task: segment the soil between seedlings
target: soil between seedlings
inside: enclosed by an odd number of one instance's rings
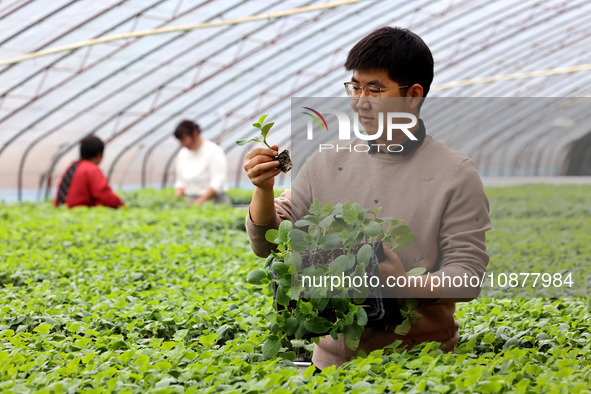
[[[288,150],[283,150],[282,152],[277,155],[274,159],[279,161],[279,165],[278,167],[282,172],[286,173],[291,170],[292,166],[292,161],[291,163],[290,155]]]
[[[302,261],[302,269],[309,267],[316,267],[320,265],[328,265],[338,257],[343,255],[343,251],[339,249],[334,249],[332,250],[320,250],[312,253],[306,252],[308,251],[300,252],[299,254]],[[356,256],[358,251],[364,245],[360,244],[355,246],[351,250],[351,254]]]

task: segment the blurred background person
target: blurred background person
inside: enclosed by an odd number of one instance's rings
[[[210,200],[221,203],[231,203],[226,195],[227,189],[227,159],[221,147],[211,141],[201,138],[199,125],[189,120],[183,120],[174,131],[174,135],[179,141],[182,148],[178,154],[176,164],[176,173],[175,194],[177,198],[187,197],[187,205],[198,205]]]
[[[108,180],[98,166],[102,160],[104,149],[104,144],[102,140],[94,136],[88,136],[81,141],[80,148],[80,159],[69,166],[62,175],[54,202],[55,207],[65,204],[70,208],[78,206],[86,206],[90,207],[102,205],[113,208],[117,208],[125,204],[113,191],[108,184]]]

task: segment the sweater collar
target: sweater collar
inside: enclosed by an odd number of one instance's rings
[[[401,144],[403,148],[402,151],[393,151],[385,152],[379,149],[379,145],[377,144],[375,139],[367,142],[370,148],[368,152],[370,154],[374,153],[378,153],[394,155],[399,155],[406,156],[413,152],[422,144],[425,139],[426,135],[426,129],[423,120],[419,118],[419,129],[414,134],[417,140],[409,140],[402,144]]]

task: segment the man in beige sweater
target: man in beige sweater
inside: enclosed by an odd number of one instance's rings
[[[387,288],[391,295],[401,298],[420,298],[417,310],[423,316],[404,337],[394,334],[394,327],[365,328],[358,348],[367,352],[387,346],[399,338],[405,346],[427,341],[440,341],[445,351],[453,351],[459,338],[459,323],[454,319],[455,301],[468,301],[478,296],[481,288],[468,285],[466,278],[483,277],[488,261],[485,244],[485,232],[491,228],[488,201],[480,178],[471,159],[447,147],[427,134],[424,122],[419,117],[419,111],[433,78],[433,60],[430,50],[420,37],[405,29],[386,27],[375,31],[363,39],[352,48],[345,64],[346,69],[353,72],[351,81],[345,84],[352,106],[368,135],[373,135],[379,126],[379,117],[386,112],[404,112],[415,115],[419,122],[410,130],[414,139],[402,132],[392,133],[390,140],[384,132],[376,141],[340,141],[340,148],[316,153],[307,160],[292,183],[292,188],[275,200],[273,195],[274,178],[278,173],[276,157],[278,147],[255,149],[247,154],[244,167],[255,188],[247,219],[247,229],[253,250],[260,257],[268,256],[271,246],[263,236],[269,228],[277,228],[281,220],[291,220],[303,217],[313,200],[338,202],[355,201],[367,208],[382,207],[381,215],[405,220],[417,239],[412,245],[394,253],[385,247],[386,260],[379,265],[382,278],[407,276],[406,272],[416,267],[426,267],[423,287]],[[313,362],[319,369],[347,362],[356,352],[346,348],[342,335],[336,341],[327,335],[314,349]],[[367,143],[369,153],[354,152],[347,147]],[[402,149],[386,149],[391,146],[402,146]]]

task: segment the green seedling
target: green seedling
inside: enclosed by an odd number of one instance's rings
[[[267,118],[268,114],[265,114],[259,118],[257,122],[251,125],[261,131],[262,140],[258,137],[250,139],[237,140],[236,142],[239,146],[243,146],[251,142],[257,142],[262,143],[270,149],[272,148],[267,142],[267,138],[271,129],[275,122],[264,124],[264,120]],[[278,154],[274,159],[280,161],[278,167],[281,171],[285,173],[289,171],[292,167],[289,151],[285,150]]]

